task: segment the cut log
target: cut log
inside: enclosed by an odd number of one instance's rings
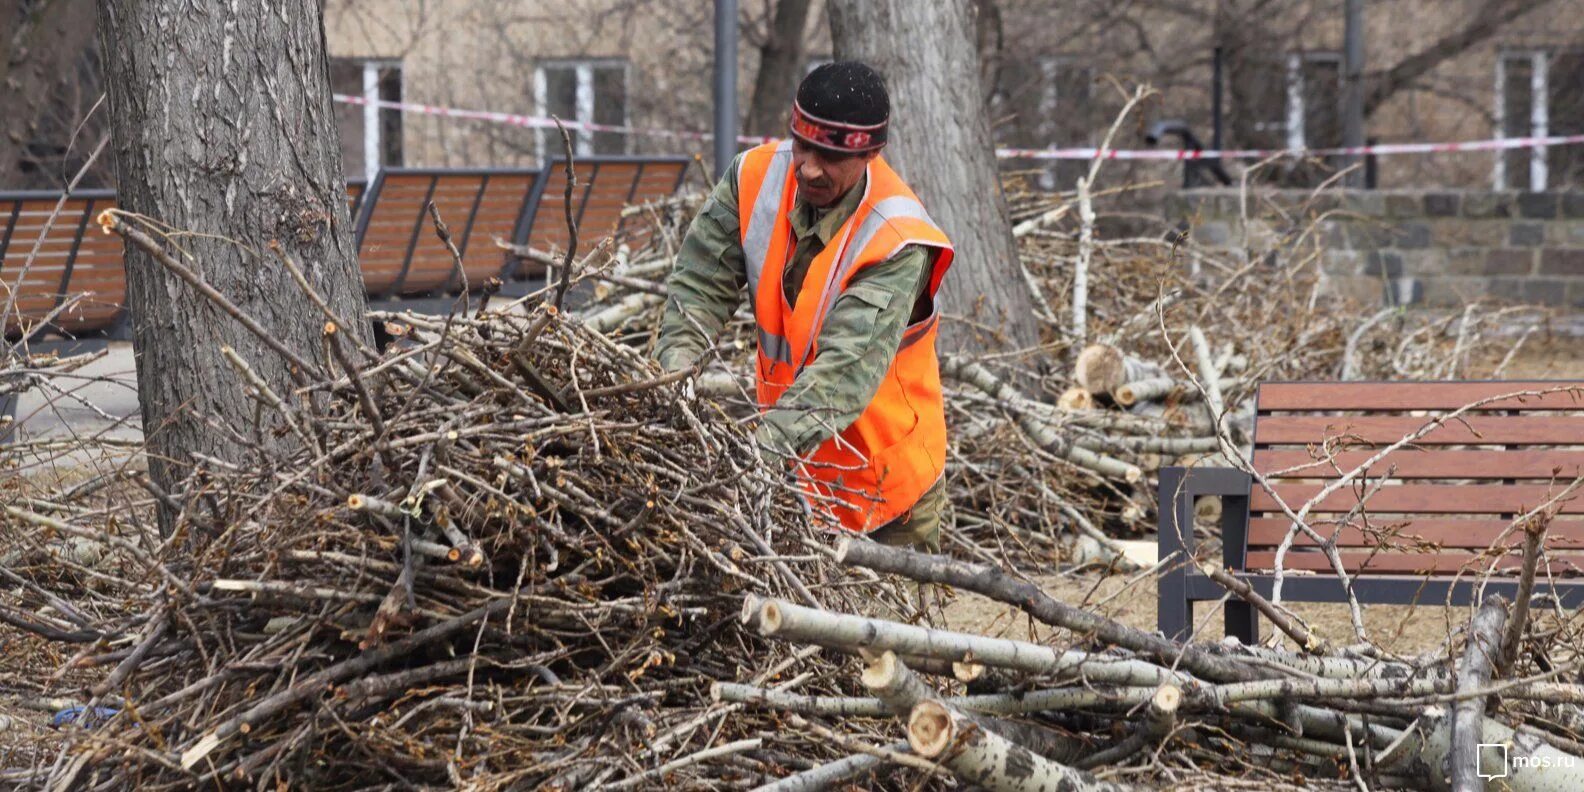
[[[1041,622],[1154,658],[1166,665],[1178,665],[1206,679],[1223,681],[1255,679],[1259,676],[1232,661],[1215,655],[1196,645],[1181,646],[1156,634],[1148,633],[1064,603],[1047,594],[1034,584],[1016,578],[992,567],[976,565],[950,558],[890,547],[862,539],[844,538],[838,546],[836,556],[837,563],[900,575],[914,580],[960,588],[1019,608]],[[986,658],[975,656],[978,661],[987,664]]]
[[[1096,405],[1094,398],[1090,391],[1082,387],[1075,386],[1066,390],[1058,397],[1057,404],[1061,409],[1069,411],[1080,411],[1093,409]]]
[[[915,706],[908,720],[908,742],[915,752],[926,758],[938,761],[949,768],[963,781],[993,792],[1045,792],[1049,790],[1069,790],[1073,792],[1123,792],[1134,787],[1096,780],[1090,775],[1042,757],[1024,747],[981,727],[962,713],[938,701],[925,701]]]
[[[1011,412],[1020,429],[1043,449],[1076,465],[1112,478],[1119,478],[1130,483],[1141,481],[1144,473],[1137,466],[1075,446],[1070,437],[1059,432],[1043,420],[1042,410],[1036,404],[984,367],[959,356],[948,356],[941,360],[942,375],[974,386],[988,395],[1001,401]]]
[[[1493,668],[1499,659],[1502,638],[1508,617],[1507,602],[1499,595],[1491,595],[1478,610],[1470,623],[1467,647],[1457,673],[1457,694],[1465,696],[1455,704],[1452,728],[1452,742],[1450,752],[1452,787],[1457,792],[1474,792],[1485,789],[1481,771],[1489,778],[1490,768],[1480,766],[1480,754],[1484,740],[1484,729],[1486,696],[1472,694],[1488,686]]]
[[[1112,392],[1112,397],[1120,406],[1129,407],[1144,401],[1164,401],[1169,400],[1174,402],[1197,401],[1201,396],[1200,391],[1187,383],[1180,382],[1164,375],[1125,383]],[[1224,392],[1238,385],[1239,380],[1224,377],[1219,380],[1220,389]]]
[[[1137,660],[1110,658],[1075,650],[1061,652],[1040,644],[948,631],[814,609],[779,600],[765,600],[759,615],[760,634],[778,639],[830,647],[864,647],[962,662],[966,660],[1030,673],[1051,674],[1081,674],[1085,679],[1102,684],[1139,685],[1191,684],[1186,675]]]
[[[1166,686],[1159,689],[1151,699],[1142,724],[1130,735],[1109,748],[1089,755],[1073,763],[1076,768],[1083,770],[1125,762],[1139,752],[1169,736],[1175,727],[1177,720],[1177,712],[1182,702],[1183,696],[1181,689],[1173,686]]]
[[[1078,385],[1094,395],[1109,395],[1127,383],[1164,376],[1165,370],[1156,364],[1126,355],[1116,347],[1102,344],[1095,344],[1082,349],[1075,364],[1074,378]]]
[[[1478,748],[1478,768],[1492,774],[1505,770],[1499,786],[1492,784],[1490,788],[1513,792],[1571,792],[1584,788],[1584,758],[1563,751],[1531,734],[1518,732],[1487,716],[1478,735],[1471,735]],[[1422,768],[1426,785],[1437,792],[1454,789],[1450,776],[1454,738],[1453,715],[1440,707],[1431,707],[1422,726],[1423,740],[1409,738],[1413,744],[1400,749],[1401,760],[1394,756],[1391,766],[1396,767],[1406,761],[1408,766]]]
[[[891,652],[884,652],[868,663],[861,676],[861,683],[887,706],[893,714],[905,718],[917,704],[937,697],[937,693],[921,681]],[[1071,763],[1086,753],[1089,747],[1082,742],[1031,724],[1000,720],[983,715],[967,715],[971,720],[981,727],[1017,743],[1042,756],[1054,761]]]
[[[583,323],[592,330],[603,333],[616,329],[626,322],[647,313],[654,307],[663,302],[665,298],[655,294],[644,292],[638,292],[628,295],[612,305],[603,307],[581,316]]]
[[[1207,403],[1213,420],[1218,420],[1225,410],[1224,401],[1220,385],[1220,374],[1211,359],[1209,345],[1202,330],[1196,325],[1190,328],[1190,340],[1192,345],[1199,374]]]

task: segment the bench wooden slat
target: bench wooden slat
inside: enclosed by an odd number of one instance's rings
[[[1258,392],[1259,411],[1428,410],[1454,410],[1482,399],[1528,391],[1543,391],[1572,386],[1574,390],[1496,401],[1478,408],[1482,410],[1584,410],[1584,382],[1534,381],[1418,382],[1384,383],[1356,382],[1271,383],[1261,385]]]
[[[1407,484],[1384,486],[1368,500],[1368,511],[1375,514],[1493,514],[1518,513],[1540,506],[1565,489],[1565,483],[1554,486],[1538,484],[1503,485],[1497,484],[1458,485]],[[1320,491],[1323,484],[1278,484],[1273,487],[1290,508],[1296,509]],[[1323,500],[1314,511],[1320,513],[1347,513],[1358,506],[1358,496],[1350,487],[1344,487]],[[1263,488],[1256,487],[1250,495],[1251,512],[1279,512],[1276,502]],[[1584,498],[1576,498],[1560,505],[1563,514],[1584,514]]]
[[[1421,573],[1442,575],[1463,574],[1476,578],[1490,568],[1515,573],[1522,568],[1522,555],[1506,554],[1495,558],[1475,554],[1451,552],[1419,553],[1393,553],[1341,552],[1340,556],[1344,567],[1351,574],[1406,574]],[[1289,552],[1283,560],[1285,570],[1303,570],[1334,574],[1334,568],[1324,554],[1312,551],[1299,553]],[[1550,563],[1541,566],[1554,576],[1572,576],[1584,573],[1584,554],[1553,553],[1546,556]],[[1248,553],[1246,565],[1248,570],[1258,572],[1273,571],[1275,567],[1275,551]]]
[[[1338,547],[1372,547],[1383,543],[1395,547],[1409,547],[1419,543],[1439,545],[1444,547],[1484,549],[1491,546],[1506,531],[1502,546],[1522,546],[1523,531],[1516,529],[1508,531],[1512,521],[1504,519],[1418,517],[1414,518],[1378,518],[1371,521],[1372,533],[1367,533],[1355,524],[1340,527],[1311,520],[1310,525],[1323,536],[1332,537]],[[1250,549],[1275,547],[1286,537],[1290,521],[1281,517],[1258,517],[1250,520],[1247,544]],[[1546,535],[1546,547],[1556,549],[1572,549],[1584,551],[1584,520],[1557,519],[1552,522]],[[1316,546],[1311,538],[1299,531],[1292,540],[1295,546]]]
[[[1584,451],[1550,450],[1433,450],[1405,448],[1393,452],[1374,464],[1365,474],[1373,478],[1389,476],[1398,479],[1555,479],[1570,480],[1584,473]],[[1341,451],[1329,456],[1304,450],[1255,449],[1254,468],[1268,477],[1291,479],[1336,479],[1339,471],[1346,473],[1376,456],[1377,452],[1366,450]]]
[[[1522,416],[1466,414],[1459,419],[1442,425],[1414,442],[1418,445],[1462,445],[1471,444],[1534,445],[1584,445],[1584,416],[1560,415]],[[1407,416],[1333,416],[1273,415],[1259,417],[1255,439],[1260,445],[1281,444],[1318,444],[1327,439],[1346,438],[1362,443],[1389,445],[1424,427],[1431,418]]]

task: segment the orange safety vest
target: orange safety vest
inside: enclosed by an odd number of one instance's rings
[[[932,302],[953,257],[953,245],[929,217],[915,195],[881,157],[870,161],[862,202],[831,243],[812,261],[793,307],[786,302],[782,277],[795,249],[790,217],[797,192],[790,140],[762,145],[744,153],[738,172],[739,215],[748,282],[758,329],[757,398],[762,410],[769,410],[818,352],[818,338],[826,316],[840,294],[863,268],[886,261],[907,244],[936,248],[928,292]],[[907,326],[899,348],[871,403],[855,421],[801,460],[801,479],[810,504],[830,512],[848,531],[872,532],[905,513],[944,473],[947,442],[943,398],[936,347],[938,308],[928,318]]]

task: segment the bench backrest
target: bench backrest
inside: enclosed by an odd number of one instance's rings
[[[4,336],[49,329],[74,335],[95,332],[113,325],[122,313],[126,289],[120,237],[103,234],[94,220],[98,213],[115,206],[114,193],[106,190],[78,191],[55,212],[61,193],[23,192],[0,194],[0,312],[15,294],[15,313],[5,321]],[[72,295],[84,295],[56,317],[47,329],[39,324]]]
[[[490,277],[501,275],[506,263],[505,254],[493,244],[494,237],[510,240],[520,234],[542,172],[538,169],[444,170],[422,169],[389,169],[378,174],[363,197],[357,218],[358,248],[367,291],[374,299],[462,290],[464,280],[456,273],[452,255],[437,235],[426,205],[432,200],[463,260],[467,286],[474,290]]]
[[[1365,474],[1320,502],[1308,522],[1323,536],[1334,536],[1346,569],[1361,574],[1447,574],[1511,571],[1521,563],[1522,531],[1507,530],[1515,517],[1548,502],[1584,472],[1584,382],[1531,381],[1335,383],[1267,383],[1258,388],[1253,464],[1294,512],[1328,484],[1431,421],[1468,404],[1508,394],[1547,391],[1542,394],[1489,402],[1444,424],[1372,465]],[[1275,499],[1256,482],[1251,493],[1246,568],[1251,571],[1272,570],[1276,548],[1292,525]],[[1584,498],[1564,503],[1547,536],[1551,574],[1584,571]],[[1326,572],[1332,568],[1313,541],[1300,534],[1284,559],[1284,569]]]
[[[495,246],[496,237],[550,252],[566,247],[564,163],[558,159],[539,169],[388,169],[369,182],[350,181],[346,188],[366,290],[373,299],[456,292],[480,287],[488,278],[498,276],[530,277],[545,271],[541,264],[517,260]],[[116,203],[113,190],[76,191],[51,222],[60,192],[0,192],[0,310],[15,291],[17,311],[3,329],[6,338],[45,330],[80,336],[107,330],[125,315],[126,283],[121,238],[101,233],[93,218]],[[585,253],[591,241],[612,235],[636,244],[649,224],[621,214],[625,206],[672,196],[681,185],[691,160],[680,157],[590,157],[578,161],[573,207]],[[451,254],[437,236],[425,205],[432,200],[464,260],[463,274],[457,274]],[[69,296],[86,294],[45,328],[38,324]],[[42,233],[43,241],[23,279],[24,263]]]
[[[636,157],[594,157],[575,160],[576,183],[572,198],[573,216],[578,225],[580,254],[587,253],[593,241],[612,236],[633,245],[640,244],[649,226],[642,218],[622,217],[622,208],[673,195],[682,184],[691,160],[683,157],[640,158]],[[566,195],[565,159],[557,159],[547,164],[536,213],[520,243],[547,253],[557,253],[565,250],[569,240],[566,218]],[[545,271],[544,264],[524,260],[518,270],[518,277],[537,276]]]

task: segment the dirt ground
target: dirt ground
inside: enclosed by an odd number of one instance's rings
[[[1044,589],[1065,603],[1088,607],[1129,625],[1150,631],[1156,628],[1157,585],[1153,573],[1130,576],[1103,577],[1097,574],[1033,575]],[[1454,626],[1467,622],[1467,611],[1439,606],[1400,606],[1366,605],[1362,607],[1366,631],[1371,640],[1390,652],[1411,655],[1431,650],[1444,642]],[[1499,375],[1504,379],[1584,379],[1584,338],[1560,337],[1545,339],[1536,334],[1523,344]],[[1012,638],[1048,635],[1049,630],[1035,629],[1027,617],[1020,618],[1016,609],[960,591],[946,606],[946,619],[950,628]],[[1346,605],[1293,603],[1290,609],[1329,642],[1346,644],[1355,642]],[[1196,640],[1218,641],[1224,636],[1221,609],[1216,603],[1199,603],[1195,612]],[[1468,378],[1490,378],[1506,352],[1473,363]],[[1271,625],[1261,620],[1261,640],[1271,637]]]
[[[1108,615],[1125,624],[1148,631],[1156,630],[1157,586],[1153,571],[1136,575],[1104,577],[1095,574],[1053,575],[1034,578],[1047,592],[1063,602]],[[1420,607],[1361,605],[1368,638],[1389,652],[1407,655],[1419,654],[1439,646],[1453,630],[1467,620],[1468,612],[1437,606]],[[1017,609],[967,592],[957,592],[946,608],[946,623],[952,629],[1017,639],[1042,639],[1050,636],[1053,631],[1020,615]],[[1325,639],[1337,645],[1356,644],[1346,606],[1295,602],[1289,608]],[[1198,603],[1195,613],[1195,641],[1220,641],[1224,635],[1221,607],[1216,603]],[[1261,621],[1261,639],[1270,638],[1272,630],[1269,623]]]

